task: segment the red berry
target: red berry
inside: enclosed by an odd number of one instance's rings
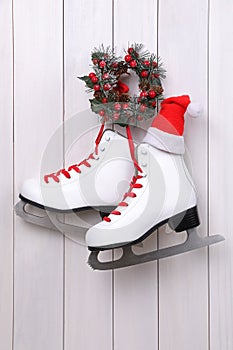
[[[111,87],[112,86],[108,83],[107,83],[103,85],[103,89],[106,91],[110,89]]]
[[[139,104],[141,102],[141,98],[139,96],[137,100],[138,102]]]
[[[147,70],[143,70],[141,73],[141,77],[145,78],[148,77],[149,74]]]
[[[97,83],[98,81],[98,77],[94,76],[91,78],[91,80],[93,83]]]
[[[97,75],[93,72],[92,71],[89,75],[89,78],[92,78]]]
[[[159,78],[159,74],[153,74],[154,79],[155,78]]]
[[[130,55],[126,55],[124,58],[126,62],[130,62],[132,60],[132,56]]]
[[[99,114],[102,118],[105,114],[105,111],[104,110],[100,110],[99,113]]]
[[[156,101],[152,101],[151,104],[151,105],[154,109],[156,106]]]
[[[150,66],[150,61],[147,60],[143,62],[144,65],[149,66]]]
[[[139,115],[138,114],[137,119],[138,121],[142,121],[144,119],[143,116]]]
[[[104,80],[109,79],[109,74],[108,73],[104,73],[102,77]]]
[[[129,54],[132,54],[134,50],[131,46],[130,48],[127,49],[129,50],[127,50]]]
[[[121,110],[121,104],[119,103],[115,103],[114,106],[114,110],[119,111]]]
[[[147,97],[147,92],[146,91],[142,91],[140,94],[140,97]],[[140,102],[140,101],[139,100],[139,102]]]
[[[106,62],[102,60],[102,61],[99,62],[99,64],[100,68],[104,68],[106,66]]]
[[[102,103],[107,103],[108,101],[108,99],[107,98],[103,98],[102,101]]]
[[[119,63],[116,62],[112,63],[112,67],[115,68],[119,67],[118,66],[118,64]]]
[[[150,90],[149,93],[148,93],[150,98],[155,98],[156,96],[156,92],[154,90]]]
[[[152,64],[153,67],[157,67],[158,66],[157,62],[153,61]]]
[[[98,59],[93,59],[92,61],[94,65],[98,64]]]
[[[120,117],[120,113],[116,112],[114,112],[113,115],[113,120],[118,120]]]
[[[124,103],[122,106],[122,109],[126,110],[127,108],[128,110],[129,104],[128,103]]]
[[[93,89],[96,91],[99,91],[100,90],[100,86],[101,85],[98,84],[94,85]]]
[[[146,106],[142,104],[140,107],[140,112],[144,113],[147,107]]]
[[[133,69],[134,68],[137,66],[137,62],[134,60],[133,59],[130,63],[130,65]]]

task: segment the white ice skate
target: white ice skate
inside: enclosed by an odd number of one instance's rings
[[[41,226],[72,233],[77,232],[77,227],[72,225],[61,223],[57,215],[60,213],[76,212],[90,208],[94,208],[100,212],[109,213],[117,204],[119,200],[128,187],[128,182],[133,175],[134,167],[131,157],[127,138],[122,136],[118,133],[108,129],[103,132],[104,126],[103,124],[96,140],[96,144],[95,151],[88,158],[77,164],[42,177],[40,181],[33,179],[26,180],[23,185],[19,196],[21,201],[16,204],[16,213],[26,221]],[[26,208],[27,204],[44,209],[50,214],[42,217],[29,213]]]
[[[210,245],[225,240],[222,236],[218,235],[203,237],[199,236],[196,228],[199,224],[197,209],[197,200],[196,191],[191,177],[184,162],[183,155],[185,151],[183,135],[184,125],[184,114],[190,102],[189,95],[166,98],[161,104],[161,109],[157,117],[153,121],[143,143],[136,147],[136,154],[137,162],[133,157],[133,145],[131,145],[131,154],[134,161],[136,171],[129,188],[117,208],[100,222],[88,230],[86,237],[87,245],[92,252],[89,257],[89,264],[93,269],[106,270],[120,268],[152,261]],[[182,244],[138,255],[133,252],[132,246],[141,242],[158,228],[167,223],[177,232],[187,231],[187,240]],[[99,251],[123,247],[123,254],[119,260],[103,262],[98,259]]]
[[[148,144],[141,144],[137,149],[138,164],[140,168],[136,173],[131,182],[128,192],[124,195],[123,200],[114,211],[101,222],[89,229],[86,236],[86,241],[89,248],[92,252],[89,258],[89,264],[95,269],[114,269],[151,261],[203,247],[223,240],[222,236],[218,235],[201,238],[197,233],[196,228],[199,224],[196,193],[191,177],[186,167],[182,156],[169,153],[158,149]],[[177,232],[187,231],[188,237],[185,243],[172,247],[167,248],[144,254],[136,255],[132,250],[131,246],[136,244],[142,241],[156,229],[167,223]],[[98,253],[102,250],[117,248],[123,247],[123,255],[119,260],[108,262],[100,262],[98,259]]]

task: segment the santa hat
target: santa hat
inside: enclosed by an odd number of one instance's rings
[[[164,100],[161,104],[161,108],[158,115],[154,119],[143,141],[149,143],[158,148],[166,151],[172,153],[179,154],[183,154],[185,150],[184,145],[183,133],[184,131],[184,115],[187,109],[191,116],[196,117],[200,115],[201,110],[200,106],[196,104],[190,103],[190,99],[188,95],[181,96],[171,97]]]

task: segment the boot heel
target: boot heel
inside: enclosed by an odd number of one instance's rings
[[[197,206],[196,206],[192,208],[191,208],[176,215],[171,218],[170,218],[168,223],[171,228],[177,232],[181,232],[198,226],[200,223],[198,215]]]

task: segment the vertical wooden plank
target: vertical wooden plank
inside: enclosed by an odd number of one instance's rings
[[[12,6],[10,2],[3,0],[0,5],[0,32],[5,34],[0,37],[0,60],[1,58],[0,72],[2,89],[0,91],[0,114],[1,118],[0,135],[0,161],[4,170],[0,174],[1,191],[0,208],[0,281],[0,339],[1,347],[7,350],[11,350],[12,340],[13,299],[13,111],[12,107],[13,89],[13,69],[12,30]]]
[[[114,342],[116,350],[125,349],[131,349],[138,350],[144,348],[151,350],[158,349],[158,306],[157,283],[157,262],[141,265],[116,271],[115,274],[114,294],[115,292],[114,314],[115,338]],[[130,43],[143,43],[146,49],[156,53],[157,49],[157,1],[149,0],[144,1],[143,4],[132,0],[127,1],[121,0],[116,0],[115,5],[115,45],[119,52],[124,54],[123,48],[126,49]],[[144,251],[156,249],[156,236],[154,233],[144,244],[144,248],[139,248],[137,253],[143,253]],[[136,78],[133,85],[137,86],[137,80]]]
[[[203,116],[197,120],[187,117],[185,127],[186,156],[197,188],[199,200],[199,209],[201,220],[199,231],[202,235],[207,235],[207,121],[207,55],[208,1],[194,0],[187,2],[180,0],[174,2],[170,0],[164,2],[160,0],[159,11],[159,53],[163,58],[168,72],[165,87],[166,96],[185,94],[190,94],[192,99],[201,103],[204,109]],[[159,308],[160,348],[166,350],[174,348],[182,350],[208,349],[208,298],[207,249],[203,249],[196,251],[159,261],[159,297],[160,303]],[[168,235],[163,228],[159,236],[159,247],[170,246],[182,241],[186,235],[172,233]]]
[[[210,73],[209,118],[210,142],[209,174],[210,234],[221,233],[225,236],[226,240],[221,246],[210,247],[210,314],[211,318],[210,329],[210,346],[211,350],[224,349],[229,350],[233,348],[233,335],[232,331],[233,319],[233,262],[232,258],[233,250],[233,239],[232,234],[233,228],[231,216],[232,214],[232,199],[233,195],[232,182],[232,148],[233,144],[232,139],[233,128],[231,106],[231,101],[233,100],[232,83],[233,76],[232,71],[233,48],[229,41],[233,34],[232,20],[233,8],[233,3],[226,0],[221,2],[214,0],[210,2],[210,51],[209,55]]]
[[[65,155],[67,164],[72,164],[71,160],[78,163],[93,150],[94,138],[97,132],[97,128],[91,128],[99,123],[96,115],[89,112],[90,108],[87,94],[85,90],[84,83],[76,78],[90,72],[91,56],[92,49],[103,43],[106,46],[112,45],[112,2],[108,0],[93,1],[89,0],[66,0],[65,5],[65,120]],[[100,272],[91,270],[87,263],[89,253],[86,247],[79,243],[77,238],[74,234],[71,241],[68,237],[65,242],[65,349],[69,350],[84,349],[95,349],[110,350],[112,345],[112,285],[111,272]],[[85,220],[89,223],[98,221],[100,216],[93,212],[85,213]]]
[[[63,72],[62,51],[62,1],[35,1],[24,0],[14,2],[15,38],[14,42],[15,52],[15,158],[15,194],[19,192],[21,184],[26,178],[39,175],[43,154],[46,146],[58,125],[62,122],[63,107],[62,103],[63,99],[62,72]],[[61,234],[25,223],[18,217],[15,221],[15,317],[14,350],[47,350],[63,348],[63,240]],[[62,165],[62,139],[60,138],[54,143],[53,156],[48,161],[46,165],[48,172]]]

